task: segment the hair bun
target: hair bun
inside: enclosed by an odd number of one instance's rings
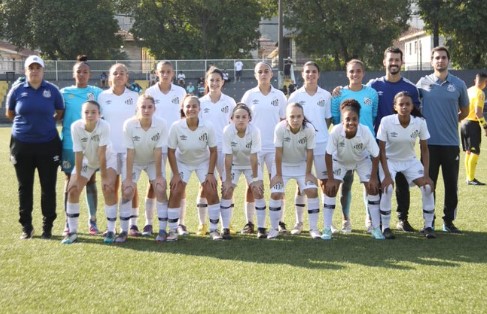
[[[80,62],[87,62],[88,60],[87,56],[85,55],[78,55],[77,57],[77,61]]]

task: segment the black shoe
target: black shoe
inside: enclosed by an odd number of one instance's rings
[[[230,233],[230,229],[228,228],[224,228],[223,231],[222,236],[221,234],[222,238],[222,239],[227,240],[233,239],[232,238]]]
[[[286,229],[286,224],[284,222],[280,221],[279,220],[279,225],[278,229],[280,234],[284,234],[288,232],[287,227]]]
[[[51,229],[44,229],[44,230],[41,236],[42,239],[51,239],[52,237],[52,233]]]
[[[446,221],[443,225],[443,231],[445,232],[458,234],[463,233],[452,223],[454,222],[446,223]]]
[[[385,230],[384,228],[383,234],[386,240],[387,239],[395,239],[395,237],[390,228],[386,228]]]
[[[398,231],[411,232],[415,232],[416,230],[409,224],[408,220],[399,220],[396,227]]]
[[[485,183],[481,182],[474,178],[472,181],[467,180],[466,182],[468,186],[469,185],[480,186],[486,185]]]
[[[258,228],[257,237],[257,238],[262,239],[266,239],[267,237],[266,228]]]
[[[248,222],[243,228],[241,231],[241,234],[253,234],[255,231],[255,227],[253,223],[252,222]]]
[[[34,233],[34,229],[31,227],[26,228],[24,227],[21,234],[20,239],[25,240],[30,239],[32,238]]]
[[[435,239],[436,237],[435,233],[434,232],[433,228],[429,227],[427,228],[425,228],[420,231],[427,239]]]

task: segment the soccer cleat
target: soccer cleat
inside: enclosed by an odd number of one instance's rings
[[[278,237],[280,233],[278,229],[272,229],[272,227],[267,235],[267,239],[274,239]]]
[[[30,239],[32,238],[34,233],[34,229],[32,228],[23,228],[22,235],[21,233],[20,239],[25,240]]]
[[[178,233],[176,229],[171,229],[173,230],[169,230],[169,232],[166,238],[166,241],[170,242],[177,241],[178,239]]]
[[[230,224],[229,229],[230,234],[232,235],[236,235],[237,233],[235,226],[232,224]]]
[[[42,239],[46,239],[47,240],[52,238],[52,227],[44,227],[41,236]]]
[[[137,226],[138,225],[131,225],[129,229],[128,235],[134,237],[138,237],[142,235]]]
[[[288,231],[286,227],[286,224],[284,222],[280,221],[279,222],[278,232],[282,234],[286,234]]]
[[[153,229],[152,225],[145,225],[143,229],[142,236],[145,237],[151,237],[153,233]]]
[[[416,230],[409,224],[408,220],[404,219],[405,220],[399,220],[397,224],[396,229],[399,231],[409,232],[413,232]]]
[[[433,229],[430,227],[426,228],[425,228],[420,232],[428,239],[432,239],[436,238],[436,236]]]
[[[346,234],[350,234],[352,232],[352,228],[350,219],[345,219],[347,220],[343,220],[342,223],[341,233]],[[333,227],[332,230],[333,232]]]
[[[223,231],[222,235],[222,239],[227,240],[228,240],[232,239],[231,234],[231,233],[230,229],[226,228],[224,228]]]
[[[291,234],[294,235],[299,235],[303,230],[303,224],[302,222],[298,222],[298,224],[297,222],[291,231]]]
[[[474,178],[472,181],[468,180],[466,180],[467,185],[480,186],[482,186],[487,185],[485,183],[481,182]]]
[[[443,231],[445,232],[458,234],[463,233],[452,223],[454,222],[449,222],[451,223],[444,223],[443,226]]]
[[[331,228],[324,228],[323,233],[322,231],[321,239],[324,240],[331,240],[332,238],[332,232]]]
[[[211,239],[216,241],[218,240],[222,240],[222,236],[220,234],[218,230],[214,230],[210,231],[210,237]]]
[[[92,235],[97,235],[99,234],[99,230],[97,226],[96,221],[94,221],[90,220],[89,223],[89,234]]]
[[[78,237],[77,238],[77,233],[70,233],[60,242],[63,244],[71,244],[77,241]]]
[[[107,231],[104,236],[104,243],[108,244],[112,244],[113,243],[115,239],[115,236],[114,232]]]
[[[167,232],[164,230],[159,230],[159,232],[155,239],[156,242],[165,242],[167,238]]]
[[[196,234],[198,236],[205,236],[208,232],[208,228],[207,224],[200,224],[198,227]]]
[[[310,232],[309,232],[312,239],[317,239],[321,238],[321,232],[318,230],[310,230]]]
[[[258,228],[257,237],[259,239],[263,239],[267,238],[266,228]]]
[[[241,231],[241,234],[253,234],[255,231],[255,227],[253,223],[252,222],[248,222],[243,228]]]
[[[122,231],[115,239],[114,242],[117,243],[125,243],[127,241],[128,235],[126,231]]]
[[[178,235],[181,236],[185,236],[189,234],[185,225],[181,224],[179,224],[177,228]]]
[[[384,228],[383,235],[386,240],[387,239],[395,239],[395,237],[390,228],[386,228],[385,230]]]
[[[374,239],[379,240],[384,240],[385,238],[380,229],[380,228],[376,227],[378,228],[372,228],[371,234]]]

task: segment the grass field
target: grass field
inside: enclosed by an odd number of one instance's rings
[[[487,216],[486,212],[487,187],[465,186],[462,154],[459,191],[460,195],[459,214],[455,224],[465,232],[461,236],[437,232],[437,240],[428,240],[417,234],[396,233],[396,240],[375,242],[364,230],[364,212],[360,186],[355,183],[352,207],[352,223],[355,231],[350,235],[338,235],[331,241],[311,240],[306,232],[300,236],[286,236],[274,241],[259,240],[254,237],[238,236],[230,241],[215,242],[194,235],[197,225],[195,202],[196,185],[194,176],[188,191],[188,228],[193,234],[174,243],[157,244],[153,239],[132,238],[124,245],[103,245],[101,237],[88,236],[86,207],[82,201],[79,243],[68,246],[60,244],[64,216],[62,208],[62,175],[58,178],[58,215],[52,240],[40,240],[41,224],[38,190],[35,199],[34,221],[37,236],[33,240],[19,241],[17,186],[14,170],[9,161],[8,146],[10,128],[0,128],[0,168],[2,172],[0,195],[0,313],[143,313],[218,312],[241,313],[321,313],[404,313],[487,313]],[[410,221],[417,229],[422,223],[419,190],[413,189]],[[243,188],[241,184],[236,193],[236,205],[233,222],[238,228],[243,226]],[[293,188],[289,188],[285,222],[291,227],[294,223]],[[487,181],[487,156],[482,156],[477,169],[479,181]],[[442,206],[443,186],[437,188],[439,210]],[[102,209],[98,216],[101,228],[105,229],[104,214]],[[339,214],[335,213],[335,225],[340,226]],[[390,225],[395,226],[396,220],[393,216]],[[442,216],[441,209],[436,214]]]

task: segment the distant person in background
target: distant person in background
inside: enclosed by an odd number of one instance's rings
[[[225,83],[229,83],[230,81],[229,74],[225,68],[222,73],[223,73],[223,79]]]
[[[291,73],[293,62],[291,58],[292,57],[288,57],[284,62],[284,79],[291,79]]]
[[[461,135],[463,151],[466,153],[465,158],[466,180],[467,185],[475,185],[479,186],[486,184],[479,181],[475,178],[477,164],[480,153],[480,148],[482,133],[481,127],[487,137],[487,124],[483,113],[485,98],[484,90],[487,84],[487,73],[481,72],[476,75],[475,80],[475,85],[469,88],[468,92],[470,103],[468,116],[463,121],[461,125]]]
[[[44,80],[44,62],[39,56],[33,55],[27,58],[24,64],[26,81],[13,87],[7,95],[6,104],[6,117],[13,121],[10,145],[10,159],[15,169],[18,183],[19,213],[20,217],[19,221],[22,227],[21,239],[31,239],[34,231],[32,221],[34,178],[37,169],[41,188],[41,207],[43,218],[43,227],[42,238],[47,239],[51,238],[53,223],[56,218],[56,192],[57,174],[61,159],[62,146],[56,126],[56,122],[62,119],[64,111],[64,103],[61,93],[55,85]]]
[[[186,85],[186,90],[187,94],[194,95],[195,89],[194,84],[193,86],[192,82],[188,82],[187,87]]]
[[[76,121],[82,118],[82,106],[87,101],[96,101],[103,90],[95,86],[88,85],[90,77],[90,67],[87,61],[87,57],[83,55],[78,57],[77,63],[73,67],[73,77],[75,81],[75,85],[63,88],[61,91],[65,104],[65,110],[63,118],[62,139],[63,147],[61,169],[66,174],[65,183],[64,199],[65,211],[68,194],[68,188],[71,175],[75,165],[75,155],[73,151],[73,142],[71,132],[71,125]],[[86,183],[86,200],[89,211],[89,216],[88,225],[90,234],[95,235],[99,233],[96,216],[98,193],[96,183],[96,175],[94,172]],[[66,225],[63,235],[69,234],[69,225],[66,220]]]
[[[102,72],[100,76],[100,87],[102,88],[106,88],[107,86],[107,77],[108,79],[106,72]]]
[[[244,66],[241,60],[238,59],[234,64],[235,72],[236,76],[235,78],[235,82],[240,81],[241,81],[241,78],[243,70],[243,66]]]
[[[157,76],[154,71],[155,70],[152,70],[149,75],[149,80],[150,86],[151,86],[157,83]]]
[[[198,88],[198,97],[203,97],[205,93],[205,91],[204,82],[200,82],[202,83],[199,83]]]
[[[184,87],[185,85],[185,81],[186,77],[184,73],[181,71],[180,70],[177,76],[177,81],[179,86]]]

